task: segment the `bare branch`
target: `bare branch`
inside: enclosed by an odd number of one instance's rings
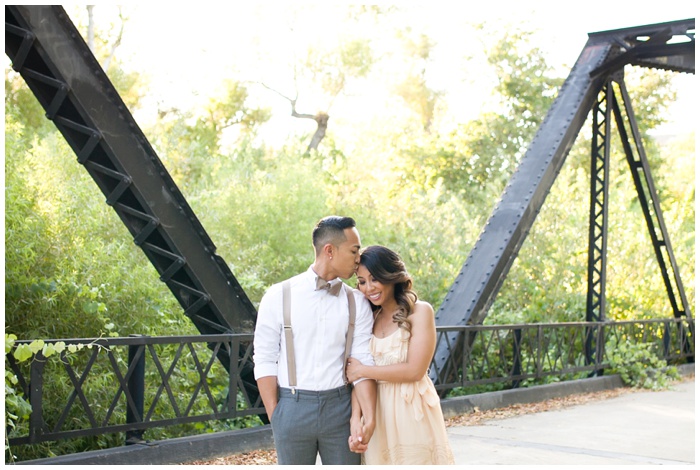
[[[86,7],[88,14],[88,24],[87,41],[89,49],[95,54],[94,39],[94,20],[93,13],[94,5],[87,5]]]
[[[121,23],[119,33],[116,39],[112,45],[109,56],[105,60],[103,67],[104,70],[107,71],[112,60],[115,55],[117,49],[121,43],[123,36],[126,21],[123,15],[121,6],[119,6],[119,17]]]
[[[291,103],[291,115],[298,118],[313,119],[317,124],[317,128],[306,150],[316,149],[325,136],[328,124],[329,117],[328,113],[320,112],[315,115],[297,112],[296,107],[297,98],[292,99],[275,89],[262,82],[258,82],[267,89],[274,92]]]
[[[258,83],[269,90],[274,92],[281,96],[283,98],[293,103],[297,100],[296,99],[292,99],[283,94],[279,91],[275,89],[270,87],[264,83],[262,82],[256,82]]]

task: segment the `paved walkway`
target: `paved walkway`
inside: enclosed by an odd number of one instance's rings
[[[447,428],[457,465],[495,464],[512,465],[690,465],[695,465],[695,381],[687,381],[675,385],[668,391],[644,391],[562,409],[504,419],[486,421],[481,424]]]

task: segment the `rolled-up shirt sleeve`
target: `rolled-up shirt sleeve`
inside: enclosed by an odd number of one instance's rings
[[[353,294],[355,298],[357,308],[354,334],[352,347],[350,356],[358,360],[366,365],[374,365],[374,361],[370,351],[369,344],[373,328],[373,317],[369,302],[359,290],[354,289]],[[354,382],[355,384],[364,379],[361,379]]]
[[[262,377],[273,376],[278,376],[278,364],[280,356],[281,344],[282,316],[280,310],[282,304],[281,297],[281,287],[279,284],[271,287],[261,300],[256,321],[254,337],[254,352],[253,356],[254,368],[254,375],[256,380]]]

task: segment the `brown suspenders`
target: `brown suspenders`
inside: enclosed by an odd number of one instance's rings
[[[289,381],[290,387],[294,391],[296,384],[296,374],[293,343],[293,334],[291,324],[291,294],[290,283],[288,280],[283,283],[283,307],[284,329],[286,347]]]
[[[288,369],[289,383],[292,393],[295,393],[296,385],[296,372],[294,351],[293,344],[293,334],[291,324],[291,292],[290,281],[288,280],[283,282],[283,317]],[[355,300],[351,288],[344,284],[342,284],[348,298],[349,318],[349,322],[344,355],[344,371],[350,354],[354,332],[356,312]],[[344,381],[347,385],[347,378],[344,372]]]

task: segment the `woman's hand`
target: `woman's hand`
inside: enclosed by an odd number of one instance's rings
[[[358,360],[353,358],[349,358],[346,368],[346,372],[348,380],[352,382],[358,380],[363,377],[362,372],[362,368],[365,366]]]
[[[351,419],[351,435],[348,440],[348,444],[351,451],[357,453],[363,453],[367,450],[367,446],[368,438],[365,438],[365,427],[362,422],[362,418],[355,418],[354,415]]]

